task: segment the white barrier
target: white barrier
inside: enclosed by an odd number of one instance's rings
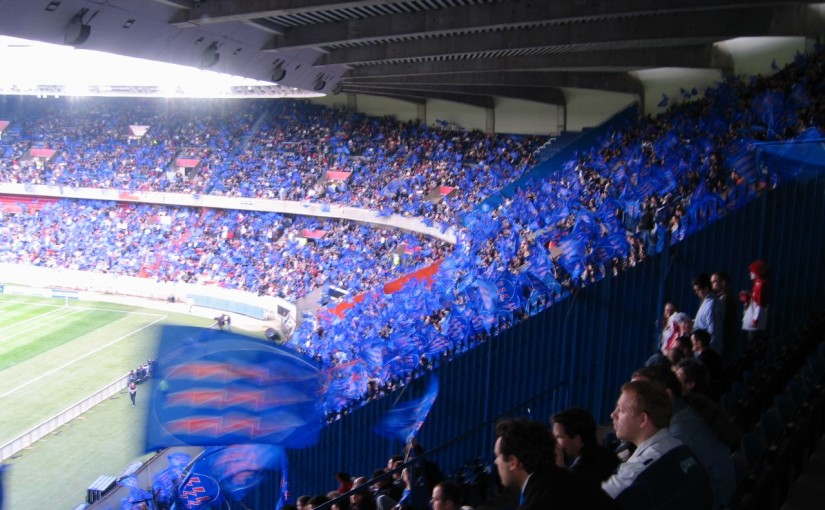
[[[85,412],[95,405],[123,390],[127,387],[129,374],[127,374],[120,378],[47,420],[10,441],[0,447],[0,461],[7,459],[16,453],[30,446],[35,442]]]

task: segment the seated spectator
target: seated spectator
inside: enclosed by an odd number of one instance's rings
[[[386,469],[378,469],[373,471],[372,475],[372,479],[376,480],[372,485],[371,490],[375,497],[378,510],[389,510],[395,507],[403,494],[403,489],[398,488],[393,484],[394,479],[388,474]]]
[[[366,482],[368,481],[366,477],[358,477],[353,481],[352,488],[355,492],[350,495],[351,510],[377,510],[377,507],[375,499]]]
[[[634,373],[632,379],[657,383],[664,387],[671,399],[673,407],[673,414],[668,429],[673,437],[678,439],[692,450],[707,471],[714,497],[713,509],[725,508],[730,505],[736,485],[736,475],[729,444],[733,433],[733,426],[729,420],[725,420],[720,406],[711,401],[702,402],[700,407],[705,415],[714,415],[706,422],[702,414],[693,408],[693,402],[706,397],[694,396],[689,404],[682,396],[682,386],[673,371],[661,366],[642,368]]]
[[[431,510],[461,510],[463,501],[460,486],[451,480],[446,480],[439,483],[433,488],[431,502]]]
[[[688,397],[697,394],[707,394],[709,390],[709,377],[707,369],[700,361],[694,358],[685,358],[674,366],[674,372],[682,385],[682,394]]]
[[[690,335],[682,335],[675,340],[673,347],[665,352],[665,356],[671,366],[677,365],[681,360],[693,357],[692,345]]]
[[[600,489],[589,481],[555,465],[554,460],[555,442],[549,430],[540,423],[521,418],[500,421],[496,429],[497,437],[494,449],[495,463],[501,482],[505,486],[519,491],[520,495],[519,510],[535,510],[553,507],[564,508],[586,508],[591,509],[612,508],[612,502]]]
[[[721,355],[714,350],[710,348],[710,336],[706,330],[698,329],[693,331],[691,338],[694,357],[700,361],[707,369],[708,377],[708,384],[707,391],[716,394],[716,390],[722,381],[723,372],[722,359]]]
[[[351,510],[351,506],[349,498],[341,498],[334,502],[331,506],[331,510]],[[338,491],[329,491],[326,496],[329,500],[333,501],[342,496],[342,493]]]
[[[351,490],[353,486],[353,482],[349,474],[342,472],[335,472],[335,478],[339,485],[336,491],[343,494]]]
[[[614,452],[597,442],[595,420],[589,412],[579,407],[573,407],[555,414],[551,418],[553,434],[556,441],[556,456],[557,466],[566,467],[573,472],[600,484],[611,476],[620,462]]]
[[[672,509],[699,510],[712,508],[713,496],[707,474],[701,464],[688,447],[672,436],[667,428],[672,415],[672,404],[665,390],[659,385],[645,381],[632,381],[623,385],[616,407],[611,415],[616,435],[620,439],[634,444],[637,448],[627,461],[621,464],[615,474],[602,484],[602,488],[617,502],[620,508],[631,510],[646,509]]]
[[[311,497],[305,505],[303,510],[313,510],[330,501],[328,497],[324,495],[317,495]]]
[[[306,510],[307,506],[308,505],[311,498],[311,496],[307,495],[302,495],[297,498],[296,503],[297,510]]]

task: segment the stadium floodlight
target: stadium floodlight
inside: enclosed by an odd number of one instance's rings
[[[313,83],[313,90],[317,91],[321,91],[326,85],[326,82],[323,75],[321,73]]]
[[[287,73],[286,69],[283,68],[283,64],[279,63],[275,68],[272,73],[271,78],[272,83],[278,83],[284,79]]]
[[[220,59],[220,55],[217,51],[219,47],[217,41],[213,41],[204,51],[201,58],[200,68],[204,69],[212,67],[216,65]]]
[[[91,28],[88,23],[84,23],[83,18],[88,11],[88,9],[83,8],[76,14],[72,18],[66,28],[64,40],[65,44],[71,46],[79,46],[86,42],[90,36]],[[97,13],[94,13],[89,20],[90,21]]]

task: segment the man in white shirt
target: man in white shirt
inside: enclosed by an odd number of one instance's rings
[[[721,354],[722,350],[722,336],[720,328],[716,327],[722,323],[719,306],[717,306],[716,297],[712,291],[711,280],[709,275],[702,273],[693,278],[693,290],[701,301],[700,306],[695,317],[693,325],[693,329],[705,329],[711,336],[711,340],[710,347],[716,352]]]

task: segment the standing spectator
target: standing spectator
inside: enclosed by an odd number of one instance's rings
[[[521,418],[499,422],[496,431],[498,436],[494,447],[495,463],[502,484],[506,487],[518,490],[520,494],[518,510],[531,510],[551,508],[586,508],[590,509],[611,508],[613,504],[600,489],[587,480],[555,465],[554,461],[555,443],[550,432],[540,423]]]
[[[129,383],[129,393],[132,407],[134,407],[136,403],[136,399],[137,387],[136,383],[133,381]]]
[[[717,302],[720,312],[717,316],[722,318],[722,323],[720,329],[722,336],[722,357],[725,362],[732,362],[738,353],[739,347],[738,308],[736,304],[735,299],[731,296],[729,287],[730,283],[730,277],[725,271],[719,271],[711,274],[711,283],[712,289],[716,296]]]
[[[721,332],[717,335],[717,321],[717,311],[716,299],[711,289],[711,282],[710,278],[707,274],[703,273],[696,276],[693,281],[693,289],[700,300],[700,305],[695,317],[693,324],[693,329],[705,329],[711,336],[711,347],[721,354]]]
[[[592,415],[587,411],[579,407],[573,407],[555,414],[551,418],[552,425],[557,447],[556,464],[561,467],[566,467],[573,472],[599,483],[608,479],[614,472],[620,462],[614,452],[598,443],[596,435],[596,424]]]
[[[748,333],[748,342],[760,340],[766,329],[768,308],[772,295],[772,291],[768,275],[768,266],[764,261],[758,260],[749,264],[749,270],[752,287],[750,292],[740,291],[740,298],[745,306],[742,325],[742,329]]]

